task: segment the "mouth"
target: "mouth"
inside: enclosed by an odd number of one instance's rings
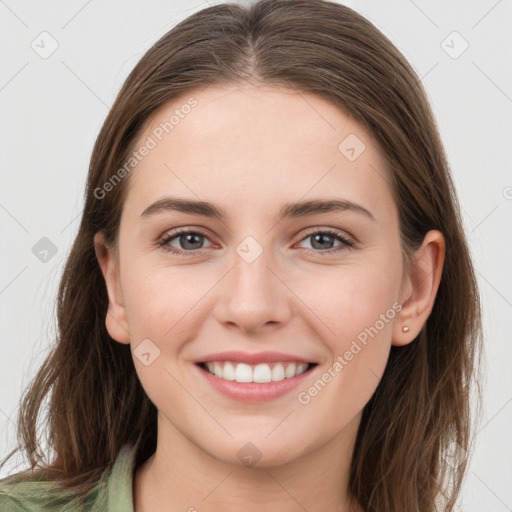
[[[312,353],[307,359],[298,355],[274,351],[247,352],[236,350],[231,350],[203,356],[195,361],[194,366],[203,382],[216,393],[235,401],[259,403],[289,396],[294,389],[313,379],[316,370],[319,365],[318,360],[311,362]]]
[[[269,363],[249,364],[232,361],[209,361],[207,362],[200,362],[196,365],[209,374],[222,380],[240,383],[249,383],[264,384],[274,382],[280,382],[288,380],[311,371],[318,363],[290,362],[275,362]]]

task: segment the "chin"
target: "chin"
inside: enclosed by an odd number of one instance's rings
[[[227,464],[241,467],[254,468],[270,468],[285,465],[302,457],[307,449],[307,445],[302,438],[297,439],[288,433],[281,432],[281,436],[277,435],[277,432],[266,438],[264,437],[269,434],[251,436],[249,429],[243,436],[221,440],[212,447],[212,439],[208,439],[208,444],[203,444],[202,449],[216,459]],[[275,439],[269,438],[275,434]]]

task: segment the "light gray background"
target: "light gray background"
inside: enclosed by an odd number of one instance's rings
[[[1,73],[0,78],[0,145],[0,219],[2,240],[0,286],[1,356],[0,387],[0,457],[11,450],[14,440],[14,422],[21,391],[39,365],[54,334],[53,308],[60,273],[78,227],[87,168],[93,142],[121,84],[143,53],[162,35],[183,18],[214,2],[160,1],[34,1],[0,0]],[[393,41],[416,69],[428,92],[449,157],[478,274],[483,303],[486,349],[483,415],[479,425],[475,451],[465,485],[460,509],[470,512],[499,512],[512,510],[512,402],[512,342],[512,273],[511,269],[512,197],[512,29],[512,0],[452,1],[403,0],[381,1],[342,1],[367,17]],[[58,252],[43,263],[31,250],[42,237],[50,238]],[[51,48],[51,37],[39,35],[45,30],[58,42],[58,49],[45,60],[30,46],[39,44],[39,52]],[[466,40],[469,47],[460,55]]]

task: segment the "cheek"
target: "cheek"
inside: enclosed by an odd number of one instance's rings
[[[327,365],[331,368],[330,375],[325,375],[325,381],[336,382],[331,388],[342,388],[341,396],[362,406],[371,396],[386,366],[391,346],[393,325],[401,306],[398,301],[400,266],[382,258],[380,264],[374,262],[354,268],[344,268],[329,276],[306,281],[300,295],[307,297],[306,306],[314,311],[319,332],[325,333],[323,341],[329,350],[332,360]]]
[[[142,271],[136,268],[127,269],[126,275],[131,277],[126,284],[125,303],[127,317],[131,333],[135,335],[162,340],[178,334],[183,331],[184,326],[190,327],[190,318],[197,314],[196,309],[200,310],[201,298],[205,296],[213,284],[213,279],[196,269],[192,271],[183,267],[172,269],[154,268]]]
[[[356,337],[377,322],[378,330],[388,333],[391,329],[391,321],[396,315],[396,302],[398,298],[400,268],[396,266],[380,266],[374,263],[360,264],[340,268],[328,273],[317,274],[313,277],[299,276],[295,279],[296,286],[300,287],[300,297],[304,297],[305,306],[311,308],[317,316],[329,328],[330,337],[342,344],[344,340],[351,339]],[[385,315],[383,320],[380,315]]]
[[[378,283],[374,280],[347,278],[343,287],[327,286],[330,301],[321,301],[318,315],[322,322],[329,326],[329,331],[322,327],[322,332],[328,332],[322,340],[329,353],[329,359],[319,368],[315,379],[309,382],[307,386],[297,390],[296,400],[299,405],[297,418],[304,419],[303,434],[307,435],[308,423],[307,418],[324,418],[322,429],[333,435],[339,432],[360,413],[375,392],[387,364],[390,349],[393,323],[400,305],[396,302],[391,281],[382,280]],[[310,295],[312,302],[315,297]]]
[[[212,286],[212,280],[200,273],[197,269],[193,272],[180,268],[153,268],[142,271],[138,268],[126,266],[127,275],[124,297],[128,324],[131,337],[131,348],[136,371],[144,389],[153,402],[163,406],[169,399],[169,393],[179,393],[179,387],[172,377],[176,370],[174,362],[179,359],[180,353],[189,340],[197,338],[201,323],[198,318],[205,313],[202,300]]]

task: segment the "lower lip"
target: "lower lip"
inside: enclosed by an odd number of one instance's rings
[[[241,383],[220,378],[214,375],[197,365],[194,365],[208,384],[221,393],[230,398],[235,400],[247,402],[256,402],[267,401],[275,399],[288,393],[301,384],[304,380],[308,378],[315,369],[316,365],[311,367],[306,371],[301,374],[291,378],[287,378],[281,381],[264,383]]]

